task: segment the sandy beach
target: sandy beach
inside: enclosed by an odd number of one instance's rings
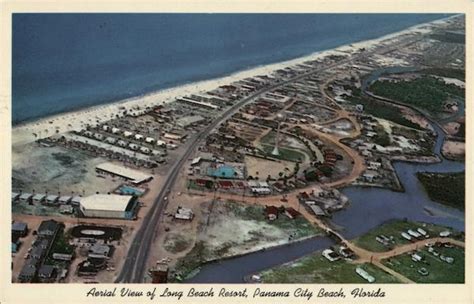
[[[376,39],[354,43],[329,50],[318,52],[302,57],[282,62],[261,66],[238,72],[224,77],[196,82],[135,97],[115,102],[51,116],[14,126],[12,130],[12,145],[15,146],[29,143],[38,139],[75,130],[79,130],[89,125],[94,126],[115,118],[117,114],[121,115],[126,108],[129,113],[139,113],[147,108],[174,101],[177,98],[191,94],[203,93],[217,88],[217,87],[257,75],[267,75],[276,70],[296,65],[308,61],[320,59],[326,56],[337,54],[349,54],[363,48],[369,50],[374,46],[389,42],[403,35],[429,32],[432,25],[442,24],[452,17],[410,27],[405,30],[380,37]]]

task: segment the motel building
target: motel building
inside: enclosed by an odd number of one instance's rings
[[[125,219],[130,220],[135,218],[136,212],[139,204],[136,197],[127,195],[103,194],[95,194],[81,199],[80,204],[80,210],[84,217],[101,218],[106,218]]]

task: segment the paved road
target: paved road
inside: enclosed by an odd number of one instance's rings
[[[161,191],[155,200],[147,215],[146,215],[140,228],[131,244],[123,267],[115,282],[118,283],[139,283],[143,282],[146,269],[148,256],[153,239],[161,216],[166,205],[164,198],[168,195],[178,176],[178,173],[196,148],[206,137],[209,133],[224,121],[228,119],[242,107],[257,97],[270,91],[287,84],[341,65],[345,64],[349,62],[374,53],[385,53],[406,43],[402,42],[391,46],[377,49],[371,52],[365,52],[320,68],[316,68],[287,80],[279,82],[254,93],[240,101],[227,110],[218,118],[196,136],[192,139],[187,150],[175,163],[167,175]]]

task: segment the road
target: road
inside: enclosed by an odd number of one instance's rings
[[[115,282],[118,283],[141,283],[144,279],[149,251],[157,229],[157,227],[166,204],[164,198],[168,195],[176,180],[179,172],[197,147],[207,136],[210,132],[238,111],[239,109],[259,96],[284,85],[304,78],[316,73],[322,72],[374,53],[384,53],[397,48],[406,43],[404,40],[393,45],[387,47],[376,49],[370,52],[363,52],[332,64],[322,67],[313,69],[305,73],[277,83],[262,89],[254,93],[240,101],[227,110],[207,127],[192,139],[187,150],[175,163],[169,171],[168,175],[164,177],[165,181],[160,192],[149,211],[145,217],[141,226],[130,246],[122,269]],[[408,43],[413,43],[412,39]]]

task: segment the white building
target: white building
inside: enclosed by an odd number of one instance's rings
[[[125,167],[113,164],[114,163],[106,162],[108,163],[103,163],[96,166],[96,171],[100,173],[106,173],[110,174],[124,178],[128,180],[134,184],[139,184],[150,181],[153,177],[152,175],[146,174],[142,172]]]
[[[134,216],[137,205],[136,199],[132,196],[125,195],[103,194],[96,194],[86,197],[82,198],[80,202],[80,209],[85,217],[111,218],[132,219]]]

